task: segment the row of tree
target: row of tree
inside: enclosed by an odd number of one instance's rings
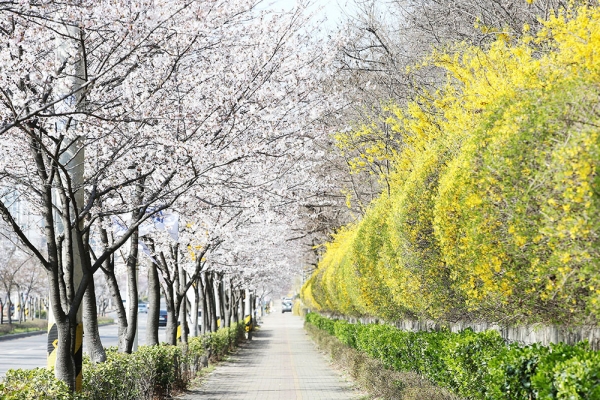
[[[42,315],[41,311],[47,307],[47,292],[45,288],[45,275],[32,255],[22,248],[15,239],[6,229],[2,229],[0,235],[0,246],[2,253],[0,257],[0,324],[13,324],[13,315],[19,322],[26,321],[29,317],[38,318]]]
[[[431,53],[409,69],[445,73],[429,90],[421,86],[411,101],[385,103],[375,116],[363,119],[363,123],[337,135],[338,143],[356,174],[369,170],[380,178],[380,195],[366,207],[362,219],[341,229],[327,246],[317,270],[303,288],[303,297],[310,307],[351,315],[371,315],[389,318],[426,318],[448,320],[479,318],[505,323],[542,322],[570,324],[596,324],[600,315],[600,285],[598,272],[598,184],[597,173],[599,144],[597,128],[600,123],[597,107],[599,75],[598,63],[600,9],[595,5],[580,4],[564,9],[558,8],[537,25],[523,24],[519,30],[504,26],[490,27],[478,18],[477,29],[496,38],[488,44],[458,42]]]
[[[120,351],[131,353],[137,325],[139,268],[149,271],[150,343],[157,343],[158,304],[161,288],[168,309],[167,341],[175,344],[177,322],[189,313],[197,320],[199,303],[204,311],[202,329],[216,329],[217,316],[225,323],[243,317],[238,307],[249,288],[275,287],[286,281],[299,266],[298,258],[304,241],[312,240],[298,222],[318,220],[313,201],[314,193],[326,191],[328,181],[317,181],[310,172],[319,168],[310,162],[326,140],[323,127],[315,123],[320,116],[338,107],[336,96],[325,91],[324,78],[332,73],[329,51],[302,4],[292,10],[276,12],[260,8],[256,0],[50,1],[33,2],[10,1],[0,4],[0,212],[12,237],[46,270],[50,297],[51,324],[55,324],[58,336],[55,375],[74,388],[77,373],[76,344],[83,309],[86,337],[93,361],[101,362],[105,357],[98,333],[94,277],[103,274],[117,309]],[[17,203],[25,204],[38,221],[25,227]],[[118,286],[117,274],[126,272],[127,289]],[[121,292],[129,299],[125,310]]]

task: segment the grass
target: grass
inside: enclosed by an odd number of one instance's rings
[[[36,319],[36,320],[19,323],[14,323],[10,324],[6,323],[0,325],[0,336],[12,334],[31,332],[36,331],[47,330],[48,324],[47,320]]]
[[[48,328],[48,324],[47,320],[43,319],[36,319],[21,323],[17,323],[7,324],[9,323],[0,324],[0,336],[38,331],[46,331]],[[98,324],[100,325],[113,324],[115,319],[107,317],[98,317]]]
[[[98,318],[98,325],[104,325],[111,324],[115,322],[113,318],[108,317],[104,317],[100,316]]]
[[[208,367],[200,369],[197,373],[194,379],[191,381],[189,386],[192,388],[197,388],[201,386],[205,381],[210,373],[212,373],[216,368],[216,366],[220,363],[215,364],[211,363]]]
[[[445,389],[437,386],[418,374],[410,372],[402,372],[386,369],[381,362],[365,354],[342,343],[335,337],[309,324],[305,324],[305,329],[319,348],[329,354],[335,365],[349,375],[355,382],[360,389],[368,393],[373,399],[390,400],[461,400],[457,396]]]

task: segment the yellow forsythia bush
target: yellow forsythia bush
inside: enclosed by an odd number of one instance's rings
[[[434,318],[454,318],[465,313],[526,321],[579,321],[600,316],[600,285],[598,241],[600,206],[598,199],[600,191],[596,169],[600,161],[600,109],[600,9],[593,7],[578,7],[551,17],[535,35],[514,39],[502,35],[486,48],[458,44],[444,53],[434,53],[422,63],[445,69],[448,83],[434,92],[425,94],[404,107],[386,106],[385,120],[401,150],[393,155],[394,172],[386,178],[392,187],[370,206],[364,218],[356,225],[343,229],[329,245],[317,271],[302,293],[314,297],[320,309],[358,315],[367,314],[386,317],[411,316]]]

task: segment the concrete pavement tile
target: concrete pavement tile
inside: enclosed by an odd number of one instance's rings
[[[344,381],[336,372],[332,370],[323,357],[308,338],[303,328],[303,319],[289,314],[274,313],[264,318],[263,324],[255,334],[253,340],[244,345],[230,360],[216,369],[199,388],[191,391],[180,399],[189,400],[316,400],[320,399],[333,400],[355,399],[361,397],[353,391],[349,383]]]

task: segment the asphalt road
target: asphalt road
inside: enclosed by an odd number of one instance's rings
[[[0,341],[0,378],[4,376],[8,369],[25,368],[45,367],[47,354],[47,334],[41,334],[24,338],[10,340]],[[117,328],[116,324],[99,327],[102,342],[105,347],[114,346],[118,344]],[[145,342],[145,331],[147,318],[147,314],[139,314],[138,344],[142,346]],[[166,333],[164,327],[159,327],[159,340],[166,341]],[[84,340],[84,351],[86,350]]]

